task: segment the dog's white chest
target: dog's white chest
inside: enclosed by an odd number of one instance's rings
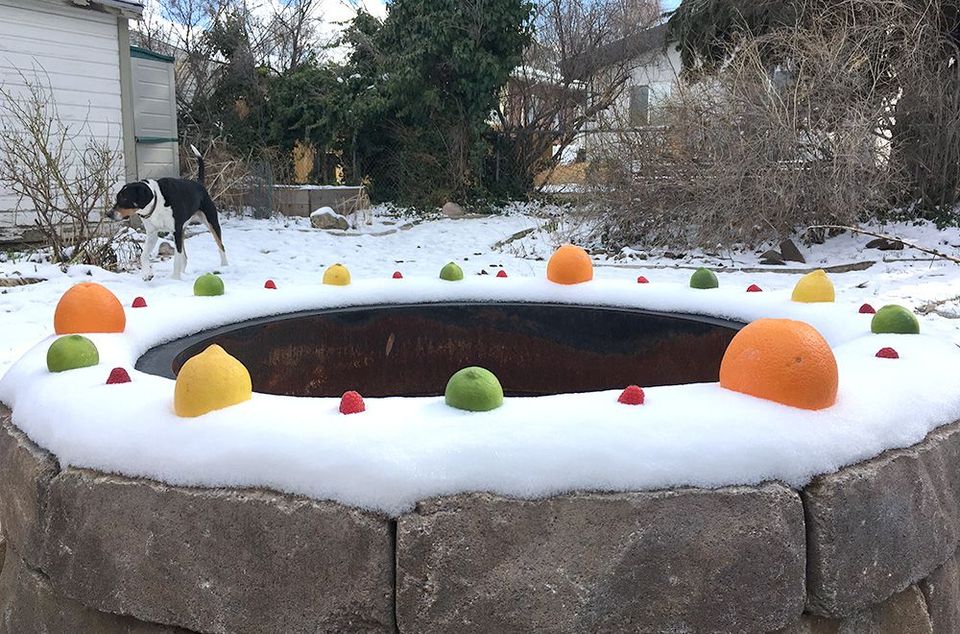
[[[175,227],[172,211],[168,206],[158,206],[150,217],[142,219],[146,228],[152,227],[156,232],[172,232]]]
[[[156,181],[147,181],[154,195],[154,200],[152,206],[152,210],[146,217],[142,216],[142,220],[146,229],[155,232],[172,232],[175,228],[175,223],[173,213],[171,208],[167,206],[166,201]]]

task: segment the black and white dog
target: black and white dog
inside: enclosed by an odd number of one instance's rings
[[[199,163],[197,181],[175,178],[148,179],[124,185],[117,195],[115,205],[107,214],[110,219],[128,218],[137,213],[142,221],[147,235],[141,258],[141,268],[144,279],[152,278],[151,254],[157,243],[159,232],[173,232],[176,250],[174,261],[173,279],[180,279],[186,265],[187,258],[184,248],[184,227],[192,219],[197,217],[203,220],[214,238],[221,256],[221,265],[226,266],[227,261],[216,207],[204,185],[205,170],[203,157],[195,147],[190,146]]]

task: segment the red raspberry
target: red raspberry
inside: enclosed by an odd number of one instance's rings
[[[110,385],[113,384],[130,383],[131,379],[127,371],[122,367],[117,367],[112,369],[107,379],[106,384]]]
[[[264,288],[267,289],[277,289],[276,283],[271,279],[268,279],[264,284]]]
[[[500,269],[502,270],[499,270],[496,276],[496,277],[501,278],[507,278],[508,276],[506,272],[507,271]]]
[[[899,359],[899,354],[894,348],[886,347],[879,350],[876,354],[876,358],[895,359]]]
[[[649,283],[649,281],[646,277],[641,275],[637,279],[637,283],[640,284],[645,284]]]
[[[147,307],[147,303],[143,297],[138,296],[133,300],[132,305],[133,308],[140,308]]]
[[[751,284],[746,290],[746,292],[762,292],[762,288],[755,284]]]
[[[632,385],[624,389],[617,402],[628,405],[640,405],[644,404],[645,396],[643,389],[636,385]]]
[[[365,411],[365,405],[362,397],[357,391],[348,391],[343,394],[340,402],[339,411],[343,414],[351,414],[360,413]]]
[[[861,314],[875,314],[876,311],[870,304],[866,303],[860,307],[859,312]]]
[[[402,273],[399,271],[395,271],[392,276],[393,279],[402,279],[403,277]]]

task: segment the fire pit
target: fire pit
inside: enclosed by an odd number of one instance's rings
[[[960,390],[953,379],[960,352],[925,335],[871,334],[872,316],[846,304],[791,302],[785,293],[716,288],[711,276],[698,272],[698,288],[619,282],[586,282],[569,286],[533,279],[379,280],[339,287],[228,289],[226,295],[134,303],[144,308],[112,310],[111,332],[86,332],[47,358],[53,337],[30,352],[0,381],[0,464],[0,520],[7,547],[0,587],[4,631],[191,632],[391,632],[610,631],[808,632],[817,627],[863,631],[956,631],[960,624],[960,425]],[[765,316],[805,321],[766,323],[758,332],[814,333],[821,347],[820,370],[840,373],[836,404],[791,407],[775,401],[786,382],[761,381],[756,395],[750,363],[767,363],[772,375],[808,363],[809,348],[787,349],[778,366],[749,346],[730,375],[727,354]],[[173,376],[215,343],[251,376],[254,394],[198,416],[176,415]],[[506,396],[500,408],[478,413],[455,410],[440,396],[451,373],[474,363],[494,372]],[[342,415],[339,396],[350,389],[366,404]]]

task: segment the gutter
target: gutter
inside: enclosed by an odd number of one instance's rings
[[[144,7],[141,2],[133,0],[68,0],[69,3],[77,6],[89,8],[101,8],[116,13],[125,18],[141,19]]]

